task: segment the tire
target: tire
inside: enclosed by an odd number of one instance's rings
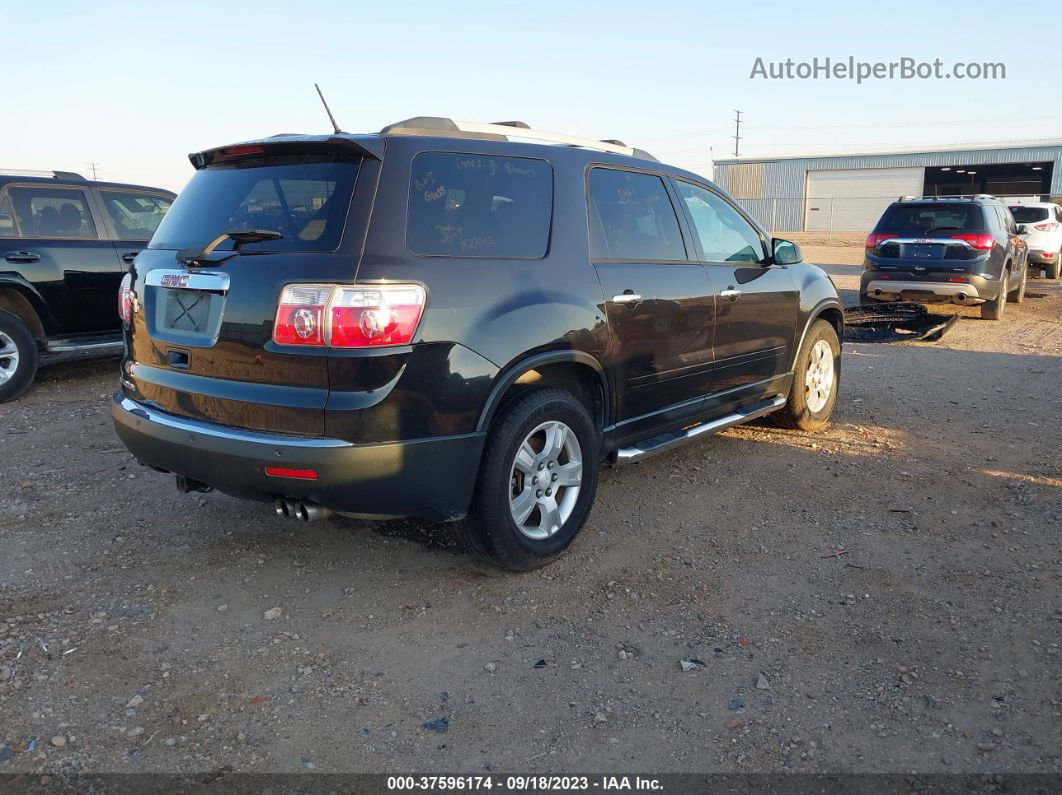
[[[830,322],[818,318],[809,329],[797,357],[793,383],[785,406],[769,416],[780,427],[811,432],[818,431],[827,425],[837,399],[840,368],[840,345],[836,331]],[[813,389],[812,383],[816,376],[829,378],[828,393],[822,399],[823,389]]]
[[[1045,267],[1046,275],[1048,279],[1054,280],[1058,280],[1062,271],[1062,262],[1058,261],[1059,257],[1062,257],[1062,251],[1060,254],[1056,256],[1056,261],[1050,265]]]
[[[1025,296],[1027,280],[1028,268],[1026,267],[1022,275],[1021,281],[1018,287],[1013,290],[1007,295],[1007,299],[1009,302],[1018,304],[1023,303]]]
[[[27,327],[16,315],[0,310],[0,403],[14,400],[27,390],[32,383],[36,373],[38,364],[38,352],[36,342]]]
[[[567,548],[588,517],[596,494],[599,466],[599,434],[585,406],[567,391],[551,387],[534,389],[517,396],[504,405],[491,424],[483,454],[476,488],[468,516],[455,525],[457,536],[472,553],[501,568],[522,571],[538,568],[554,560]],[[567,486],[552,486],[566,476],[573,481]],[[548,474],[547,489],[539,489],[542,478]],[[557,433],[562,427],[568,430],[558,438]]]
[[[1003,315],[1006,302],[1007,292],[1007,284],[1009,280],[1009,270],[1004,270],[1001,279],[999,293],[995,299],[981,304],[980,309],[982,319],[997,321],[1001,319]]]

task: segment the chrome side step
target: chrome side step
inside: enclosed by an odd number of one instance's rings
[[[82,352],[105,353],[122,353],[124,346],[123,340],[98,342],[80,342],[68,340],[47,341],[45,348],[48,353]]]
[[[634,446],[620,449],[615,454],[615,464],[628,464],[635,463],[657,454],[680,446],[702,436],[718,432],[772,412],[783,407],[787,398],[779,396],[746,408],[736,412],[685,430],[662,434],[641,441]]]

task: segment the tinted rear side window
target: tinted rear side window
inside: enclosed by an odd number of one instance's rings
[[[241,249],[251,251],[332,251],[339,245],[358,170],[357,163],[330,159],[289,158],[261,160],[213,166],[197,171],[163,218],[151,240],[149,248],[178,249],[204,246],[225,232],[238,229],[279,231],[281,239],[241,245]],[[232,244],[225,242],[218,249],[229,249]]]
[[[1047,220],[1049,216],[1049,212],[1048,208],[1031,207],[1021,206],[1011,206],[1010,209],[1016,222],[1020,224],[1034,223]]]
[[[431,256],[509,258],[542,258],[548,249],[553,197],[552,167],[544,160],[456,153],[430,152],[417,155],[412,164],[407,227],[407,245],[414,254]]]
[[[96,239],[98,235],[89,208],[85,192],[79,189],[39,187],[11,187],[9,193],[22,237],[73,239]]]
[[[885,212],[875,229],[877,233],[903,234],[917,237],[932,232],[944,232],[958,230],[984,230],[985,224],[981,206],[971,204],[926,204],[903,203],[891,205]]]
[[[654,175],[600,168],[591,169],[589,180],[590,209],[591,253],[593,259],[637,260],[642,261],[669,261],[686,260],[686,253],[675,211],[661,178]]]

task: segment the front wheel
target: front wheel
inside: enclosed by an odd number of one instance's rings
[[[7,312],[0,311],[0,403],[15,399],[28,389],[32,382],[36,373],[38,362],[37,347],[32,335],[19,318]]]
[[[836,401],[839,383],[840,361],[840,343],[836,331],[831,323],[824,319],[817,319],[809,329],[797,357],[793,383],[785,407],[770,415],[773,421],[781,427],[806,431],[817,431],[824,427],[828,422]]]
[[[468,516],[456,525],[457,536],[473,553],[505,569],[530,570],[551,562],[567,548],[588,517],[596,493],[599,465],[598,433],[585,406],[568,392],[557,388],[539,388],[513,398],[492,422],[483,454],[477,485]]]

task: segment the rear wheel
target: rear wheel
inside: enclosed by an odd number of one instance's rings
[[[1004,270],[1001,277],[1001,282],[998,294],[996,298],[981,304],[980,309],[982,319],[999,321],[1002,317],[1006,303],[1007,289],[1007,285],[1009,282],[1009,270]]]
[[[840,357],[840,344],[836,331],[831,323],[823,319],[818,319],[810,326],[797,358],[793,384],[785,407],[770,415],[775,424],[787,428],[808,431],[817,431],[827,424],[836,401],[839,381]]]
[[[513,570],[529,570],[550,563],[570,544],[589,514],[596,493],[599,462],[598,433],[585,406],[565,390],[553,388],[532,389],[508,403],[492,423],[485,446],[476,489],[468,516],[456,525],[457,534],[470,551],[499,566]]]
[[[1062,271],[1062,262],[1058,261],[1062,258],[1062,250],[1056,256],[1056,261],[1049,265],[1043,266],[1048,279],[1057,280],[1060,278],[1060,271]]]
[[[1026,267],[1022,275],[1021,281],[1018,287],[1013,290],[1008,294],[1007,299],[1009,302],[1021,304],[1024,300],[1027,280],[1028,268]]]
[[[0,311],[0,403],[12,400],[20,396],[31,385],[37,369],[38,361],[37,347],[32,335],[20,319],[11,313]]]

